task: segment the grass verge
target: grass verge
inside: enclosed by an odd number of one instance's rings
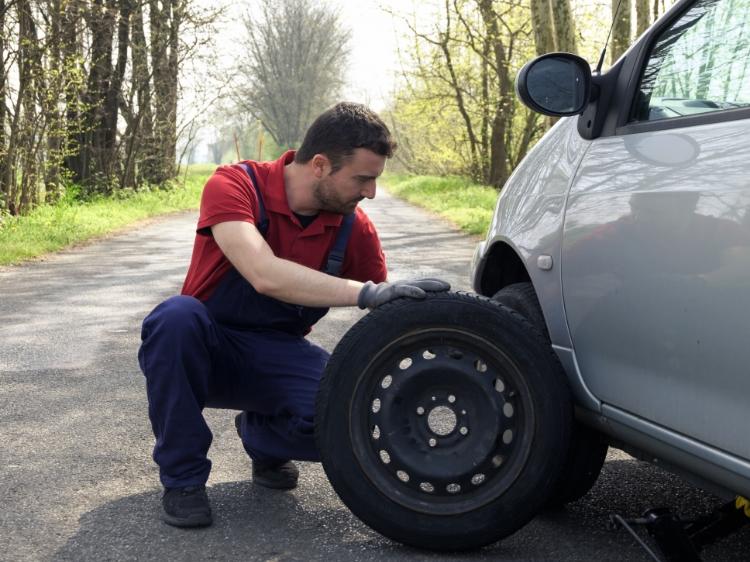
[[[77,200],[72,193],[54,205],[44,205],[21,217],[0,217],[0,265],[11,265],[119,230],[128,225],[153,216],[179,211],[198,208],[202,189],[206,179],[216,167],[212,165],[189,166],[186,174],[179,178],[180,183],[172,189],[161,189],[157,188],[119,193],[114,197],[99,197],[85,201]]]
[[[474,183],[469,179],[458,177],[419,176],[388,173],[383,176],[383,183],[388,191],[398,197],[437,213],[455,224],[468,233],[478,235],[485,235],[491,219],[498,193],[494,188]]]

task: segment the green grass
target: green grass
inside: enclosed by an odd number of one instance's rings
[[[491,219],[498,193],[494,188],[477,184],[468,179],[454,176],[443,177],[431,176],[418,176],[388,173],[383,176],[382,183],[391,194],[437,213],[454,223],[468,233],[482,235],[486,233]]]
[[[155,188],[125,192],[109,198],[99,197],[85,201],[77,200],[73,189],[57,204],[40,206],[27,215],[20,217],[0,216],[0,265],[14,264],[79,243],[117,231],[133,223],[151,217],[178,211],[198,208],[203,184],[216,167],[212,165],[197,165],[188,167],[187,174],[182,174],[172,189]]]

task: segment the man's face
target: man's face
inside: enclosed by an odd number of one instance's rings
[[[330,166],[313,188],[313,194],[318,205],[321,210],[342,214],[348,214],[354,211],[358,203],[365,198],[372,199],[376,192],[376,178],[381,175],[385,166],[386,158],[373,152],[368,149],[358,148],[351,157],[345,160],[341,168],[335,172],[331,173]]]

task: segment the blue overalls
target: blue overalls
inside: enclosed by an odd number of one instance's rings
[[[310,327],[327,313],[327,309],[292,305],[260,294],[232,267],[205,303],[191,296],[175,296],[158,305],[143,321],[139,362],[146,379],[150,420],[156,439],[153,458],[159,466],[162,484],[169,488],[205,484],[212,464],[206,456],[213,437],[201,413],[204,407],[245,410],[241,431],[244,448],[252,459],[263,463],[293,459],[315,461],[320,459],[312,436],[315,400],[321,374],[330,354],[304,338]],[[355,216],[345,215],[323,272],[339,275]],[[244,165],[259,200],[258,230],[266,236],[268,223],[260,191],[251,168]]]

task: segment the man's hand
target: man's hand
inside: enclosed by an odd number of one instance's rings
[[[442,280],[431,278],[422,279],[399,281],[391,283],[383,282],[376,284],[371,281],[366,282],[360,292],[357,305],[362,309],[373,309],[385,303],[398,298],[405,297],[420,299],[425,298],[427,292],[444,292],[450,290],[450,284]]]

